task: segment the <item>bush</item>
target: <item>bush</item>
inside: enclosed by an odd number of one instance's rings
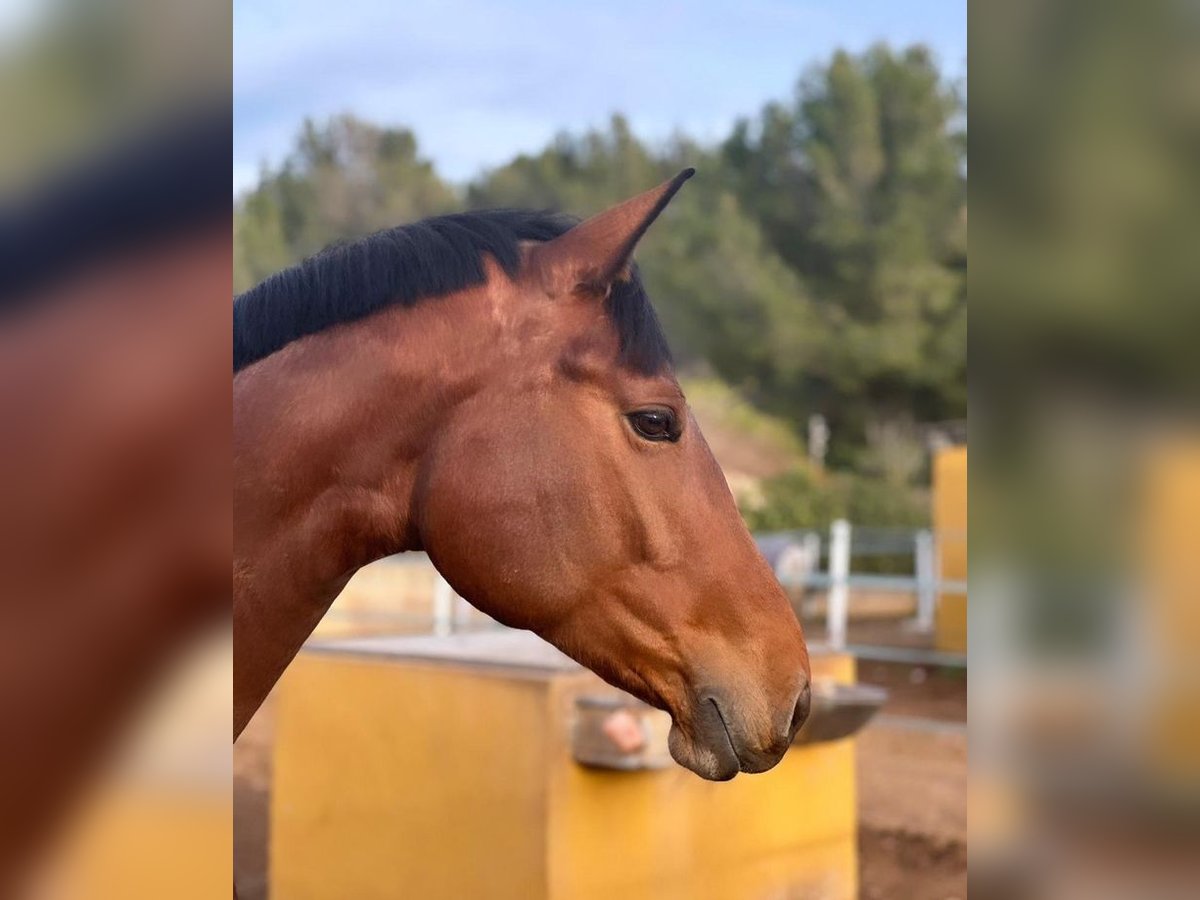
[[[840,517],[860,528],[896,528],[913,529],[929,527],[929,492],[904,486],[885,479],[848,473],[817,475],[806,469],[797,468],[763,482],[760,499],[742,498],[742,515],[752,532],[783,532],[794,529],[821,532],[823,538],[828,534],[829,524]],[[913,558],[911,553],[870,555],[853,558],[853,571],[893,575],[912,575]]]
[[[816,479],[808,470],[798,468],[762,482],[762,500],[753,504],[743,497],[739,501],[745,520],[752,531],[779,531],[797,529],[825,530],[831,522],[843,515],[844,506],[837,490],[833,488],[830,479]]]
[[[834,519],[843,518],[858,526],[912,528],[927,527],[930,521],[928,491],[903,486],[884,479],[847,473],[815,475],[807,469],[797,468],[763,482],[760,502],[749,502],[745,497],[741,503],[743,516],[753,531],[776,531],[796,529],[826,530]]]
[[[883,478],[869,478],[861,476],[845,476],[840,489],[844,497],[843,516],[854,525],[919,529],[930,526],[930,498],[927,490],[908,487]]]
[[[761,500],[752,503],[746,497],[741,504],[744,518],[752,531],[816,530],[825,535],[834,519],[842,518],[859,527],[916,529],[928,527],[930,519],[928,491],[910,488],[882,478],[846,473],[815,475],[807,469],[796,469],[762,482]],[[885,574],[912,574],[914,557],[906,553],[897,555],[873,555],[856,558],[852,564],[855,571]]]

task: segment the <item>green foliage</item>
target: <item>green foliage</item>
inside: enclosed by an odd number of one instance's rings
[[[792,105],[770,104],[754,122],[741,122],[722,148],[722,159],[745,207],[755,215],[777,251],[805,283],[818,305],[823,355],[804,364],[805,385],[781,375],[780,397],[808,396],[832,424],[834,443],[868,444],[877,425],[963,417],[965,413],[966,283],[965,143],[957,130],[962,111],[959,94],[944,84],[923,47],[897,54],[878,46],[859,58],[842,53],[801,80]]]
[[[843,495],[845,499],[844,516],[850,522],[873,527],[920,528],[930,526],[930,499],[927,491],[900,485],[885,479],[847,474],[841,478]]]
[[[743,515],[751,529],[757,531],[777,531],[797,529],[826,530],[835,519],[842,518],[856,524],[877,527],[920,528],[929,525],[929,501],[925,492],[878,478],[845,473],[817,477],[806,468],[797,468],[762,483],[762,502],[742,502]]]
[[[533,156],[522,154],[510,163],[489,173],[468,188],[468,205],[472,208],[519,206],[560,209],[580,214],[593,213],[642,191],[674,174],[680,168],[655,155],[633,135],[625,118],[614,114],[606,131],[591,131],[579,136],[560,134],[540,153]]]
[[[455,192],[437,176],[431,163],[419,156],[416,139],[409,130],[380,128],[349,116],[339,116],[320,127],[306,120],[291,155],[278,170],[265,169],[259,186],[241,201],[235,215],[235,291],[245,290],[268,275],[335,242],[455,209],[459,205]]]
[[[799,468],[765,481],[762,487],[763,501],[753,504],[741,497],[742,514],[752,531],[780,531],[796,529],[826,529],[832,521],[842,516],[843,504],[832,484],[815,479],[808,469]]]

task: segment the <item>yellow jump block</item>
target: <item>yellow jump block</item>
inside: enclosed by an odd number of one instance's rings
[[[852,739],[794,747],[774,771],[712,784],[673,764],[661,769],[625,772],[588,768],[573,760],[571,738],[577,697],[616,692],[531,634],[501,632],[442,638],[377,638],[334,642],[304,651],[287,671],[278,693],[271,831],[271,893],[274,900],[421,898],[425,900],[586,900],[620,896],[629,900],[718,900],[787,897],[852,898],[856,893],[854,748]],[[813,659],[814,678],[853,682],[853,659],[819,652]]]
[[[939,451],[933,461],[933,525],[938,536],[940,579],[950,581],[966,581],[968,577],[968,459],[966,446],[956,446]],[[967,595],[960,593],[946,593],[941,596],[936,615],[935,628],[935,644],[938,650],[959,653],[967,653]]]

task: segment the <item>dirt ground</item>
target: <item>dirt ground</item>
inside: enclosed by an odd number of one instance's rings
[[[875,720],[859,735],[857,762],[860,822],[860,900],[963,900],[967,895],[967,743],[966,739],[967,677],[963,671],[859,661],[858,680],[887,687],[890,699]]]
[[[859,837],[860,872],[860,900],[964,900],[966,896],[966,845],[958,842],[939,842],[922,835],[860,828]]]
[[[967,684],[965,671],[956,669],[940,669],[935,667],[915,666],[859,660],[857,667],[858,681],[885,687],[890,695],[883,715],[922,718],[949,723],[965,723],[967,719]]]
[[[876,719],[860,734],[858,742],[860,900],[963,900],[966,896],[966,675],[959,671],[860,661],[859,680],[887,687],[890,699]],[[271,743],[273,706],[270,698],[237,743],[234,755],[235,871],[241,900],[266,900]]]

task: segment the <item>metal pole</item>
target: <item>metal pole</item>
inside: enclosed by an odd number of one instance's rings
[[[936,559],[934,539],[932,532],[928,530],[919,530],[915,536],[915,570],[917,586],[917,612],[915,626],[918,631],[929,632],[934,629],[934,619],[937,596],[936,585]]]
[[[845,648],[848,612],[848,580],[850,571],[851,527],[848,521],[838,519],[832,523],[830,531],[829,564],[830,583],[827,600],[827,640],[830,647],[834,649]]]

